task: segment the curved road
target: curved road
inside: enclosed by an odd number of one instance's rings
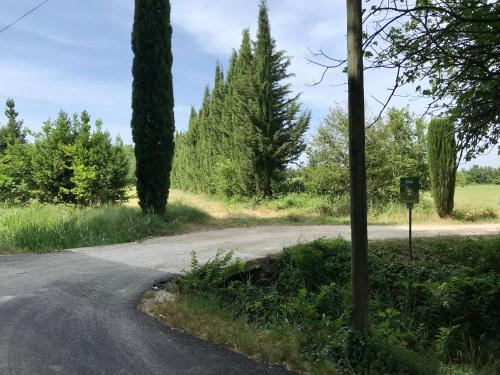
[[[214,255],[216,249],[234,249],[241,259],[251,259],[279,251],[282,247],[321,237],[349,236],[349,226],[274,226],[264,227],[229,229],[154,239],[143,242],[72,250],[44,255],[0,256],[0,374],[176,374],[287,374],[286,370],[254,361],[243,356],[169,329],[139,311],[136,306],[141,294],[158,281],[189,267],[191,251],[195,250],[202,261]],[[415,236],[500,234],[500,225],[422,226],[414,226]],[[369,230],[370,238],[403,238],[407,236],[407,228],[403,226],[372,226]]]

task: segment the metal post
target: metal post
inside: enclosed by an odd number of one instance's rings
[[[412,213],[413,203],[407,203],[407,205],[409,212],[409,247],[410,259],[412,263],[413,261],[412,242]]]

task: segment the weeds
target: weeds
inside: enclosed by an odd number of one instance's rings
[[[252,353],[269,360],[288,363],[291,367],[317,374],[346,373],[420,375],[443,374],[488,374],[500,370],[500,319],[497,313],[500,300],[500,237],[460,239],[456,238],[418,239],[414,242],[420,258],[412,264],[403,251],[404,243],[398,240],[370,242],[370,252],[372,301],[371,306],[371,335],[354,334],[349,328],[350,304],[350,244],[342,240],[321,240],[284,249],[282,254],[257,267],[231,261],[232,253],[219,252],[209,263],[201,264],[193,257],[192,271],[183,275],[176,283],[176,293],[189,313],[190,320],[209,319],[211,315],[245,332],[250,327],[255,336],[267,335],[265,340],[292,341],[293,356],[265,355],[254,346],[262,343],[248,337]],[[245,351],[235,332],[227,333],[220,327],[208,335],[202,324],[194,330],[180,317],[174,322],[167,317],[168,324],[180,324],[185,330],[230,347],[236,346]],[[163,315],[168,316],[169,310],[177,316],[177,307],[167,303]],[[210,305],[211,313],[204,308]]]

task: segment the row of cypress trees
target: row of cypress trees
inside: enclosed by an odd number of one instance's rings
[[[271,33],[266,2],[260,1],[257,38],[253,43],[248,30],[244,30],[239,51],[233,51],[226,77],[220,64],[216,64],[214,85],[212,89],[206,87],[201,107],[198,111],[192,108],[187,132],[176,134],[175,142],[176,146],[172,174],[172,185],[185,190],[230,196],[271,196],[276,193],[287,165],[296,160],[305,149],[304,135],[310,124],[310,112],[301,110],[299,95],[293,95],[288,79],[293,76],[288,71],[290,60],[282,50],[278,50]]]

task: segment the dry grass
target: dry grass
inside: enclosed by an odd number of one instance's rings
[[[293,370],[321,375],[326,374],[332,374],[330,365],[328,365],[329,372],[317,371],[311,372],[310,366],[300,357],[299,350],[298,335],[292,331],[262,330],[250,324],[239,318],[234,317],[231,312],[222,310],[212,301],[194,297],[186,298],[176,293],[173,301],[159,303],[155,302],[156,292],[151,291],[146,293],[141,304],[141,309],[164,324],[205,340],[228,348],[234,351],[258,358],[268,363],[285,366]],[[317,368],[327,368],[326,364]]]
[[[294,194],[274,200],[258,202],[252,201],[228,201],[219,199],[203,194],[195,194],[172,189],[170,193],[169,203],[197,210],[206,214],[210,219],[203,223],[203,228],[218,228],[236,226],[244,226],[278,224],[304,225],[311,224],[349,224],[348,205],[339,206],[330,202],[326,198]],[[500,185],[475,185],[463,187],[457,187],[456,194],[455,215],[446,219],[439,218],[434,209],[432,198],[429,193],[422,194],[420,203],[415,205],[413,212],[413,221],[417,224],[450,224],[468,222],[481,222],[500,223]],[[398,203],[393,203],[380,208],[371,210],[368,218],[370,224],[405,224],[408,220],[408,213],[404,204]],[[137,198],[132,198],[127,205],[137,205]]]
[[[262,218],[266,219],[286,216],[286,213],[273,210],[263,207],[249,207],[251,204],[240,202],[226,202],[219,200],[217,200],[204,194],[196,194],[172,189],[170,195],[171,202],[183,204],[196,207],[208,213],[213,217],[217,219],[228,219],[236,217],[241,217]]]

